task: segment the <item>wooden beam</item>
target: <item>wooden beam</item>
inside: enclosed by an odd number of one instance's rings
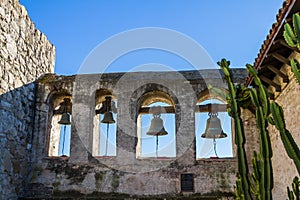
[[[274,100],[275,99],[275,95],[269,91],[269,95],[271,100]]]
[[[279,61],[285,64],[288,64],[289,66],[290,62],[288,59],[281,55],[277,53],[271,53],[270,55]]]
[[[268,65],[263,67],[264,68],[266,68],[273,72],[277,75],[280,76],[283,80],[283,82],[288,83],[289,81],[289,79],[287,75],[282,72],[278,69],[271,65]]]
[[[292,21],[292,17],[288,17],[290,18],[286,18],[285,21],[286,22],[291,22]]]
[[[263,82],[264,82],[274,87],[275,87],[275,88],[277,92],[281,92],[281,86],[275,83],[274,82],[263,75],[259,75],[259,76]]]
[[[226,104],[207,104],[205,105],[197,105],[195,109],[195,112],[227,112],[228,105]],[[175,113],[174,107],[170,106],[162,106],[161,109],[161,113]],[[151,114],[150,109],[152,108],[150,107],[143,107],[139,109],[139,114]]]
[[[197,105],[196,108],[195,112],[227,112],[228,105],[226,104],[207,104],[205,105]]]
[[[294,51],[299,51],[297,48],[289,46],[284,39],[279,39],[275,41],[275,43],[279,43],[281,45]]]
[[[161,106],[161,113],[175,113],[175,110],[173,106]],[[139,109],[139,114],[151,114],[150,109],[152,108],[150,107],[143,107]]]

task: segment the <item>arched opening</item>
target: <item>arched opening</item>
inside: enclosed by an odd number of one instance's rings
[[[221,100],[213,98],[214,99],[210,99],[204,100],[198,103],[195,115],[195,126],[196,134],[195,132],[196,140],[196,159],[209,158],[226,158],[233,157],[233,149],[232,125],[232,121],[226,110],[228,106],[221,101]]]
[[[49,138],[49,142],[48,155],[51,156],[59,156],[68,157],[70,156],[70,152],[71,130],[71,125],[72,105],[71,98],[68,96],[58,96],[51,101],[52,107],[50,110],[51,114],[50,116],[51,122],[51,126]]]
[[[172,99],[167,93],[160,91],[153,91],[145,93],[140,99],[140,102],[138,111],[137,124],[137,133],[138,137],[137,152],[137,158],[171,158],[176,157],[176,130],[175,107]]]
[[[116,156],[117,154],[117,148],[116,150],[117,142],[117,99],[110,91],[105,89],[101,89],[96,91],[95,112],[94,122],[93,139],[93,146],[92,155],[98,157],[103,157],[101,158]]]

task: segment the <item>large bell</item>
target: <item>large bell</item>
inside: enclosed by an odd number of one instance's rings
[[[217,116],[217,113],[212,113],[208,115],[210,116],[209,119],[208,118],[207,123],[205,131],[206,132],[201,135],[202,138],[223,138],[227,137],[227,134],[223,132],[221,125],[221,121],[220,120]]]
[[[111,124],[115,123],[115,120],[113,119],[113,115],[111,111],[108,111],[104,113],[104,116],[102,120],[100,121],[103,123],[107,124]]]
[[[151,124],[149,130],[146,134],[148,135],[157,136],[161,136],[166,135],[168,134],[163,125],[163,120],[159,117],[155,117],[151,120]]]
[[[58,121],[58,124],[69,125],[71,124],[70,115],[71,114],[64,112],[66,113],[63,113],[60,121]]]

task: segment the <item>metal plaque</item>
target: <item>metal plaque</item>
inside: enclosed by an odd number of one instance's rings
[[[194,191],[194,187],[193,174],[181,174],[181,191],[184,192],[192,192]]]

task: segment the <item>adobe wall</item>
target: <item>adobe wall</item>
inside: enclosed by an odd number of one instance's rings
[[[33,127],[35,92],[35,85],[33,82],[41,75],[45,73],[51,73],[54,71],[55,51],[54,47],[39,30],[35,29],[34,25],[28,16],[25,8],[19,4],[19,0],[1,0],[0,3],[0,94],[0,182],[0,199],[16,199],[18,195],[23,195],[26,179],[28,172],[28,164],[31,160],[30,156]]]
[[[99,197],[116,198],[125,197],[130,198],[163,197],[182,197],[186,195],[197,198],[204,197],[219,198],[228,196],[232,198],[236,177],[237,167],[236,158],[206,159],[196,159],[195,146],[195,107],[198,100],[204,97],[208,84],[226,89],[226,85],[220,70],[204,70],[202,71],[172,72],[151,72],[121,73],[69,76],[46,75],[37,81],[38,87],[33,149],[32,153],[33,163],[31,174],[28,178],[27,197],[45,198],[49,197]],[[138,140],[137,135],[137,112],[138,103],[142,95],[155,90],[166,92],[174,100],[176,120],[176,158],[141,159],[136,157]],[[104,158],[92,156],[93,132],[93,119],[95,115],[95,92],[100,89],[106,89],[111,91],[118,101],[117,127],[117,156]],[[54,98],[61,98],[68,95],[72,100],[72,121],[71,152],[70,157],[52,157],[48,156],[49,137]],[[246,110],[244,110],[248,152],[258,146],[253,125],[254,120],[253,114]],[[192,173],[194,177],[194,191],[186,194],[181,192],[180,185],[180,175],[185,173]],[[236,83],[242,83],[246,75],[245,69],[234,69]]]
[[[288,157],[280,137],[280,135],[276,128],[273,126],[268,128],[270,128],[272,148],[273,150],[273,156],[272,160],[274,176],[274,184],[273,195],[278,199],[286,199],[287,195],[287,186],[291,187],[291,184],[294,177],[298,175],[295,165],[292,160]],[[285,65],[282,69],[285,73],[289,75],[290,82],[288,84],[275,100],[279,105],[282,105],[284,111],[286,126],[291,133],[298,146],[300,146],[300,138],[299,125],[300,117],[299,113],[300,105],[300,100],[299,96],[300,92],[300,85],[296,80],[291,70],[290,66]],[[290,57],[295,57],[299,60],[299,54],[293,53]]]

